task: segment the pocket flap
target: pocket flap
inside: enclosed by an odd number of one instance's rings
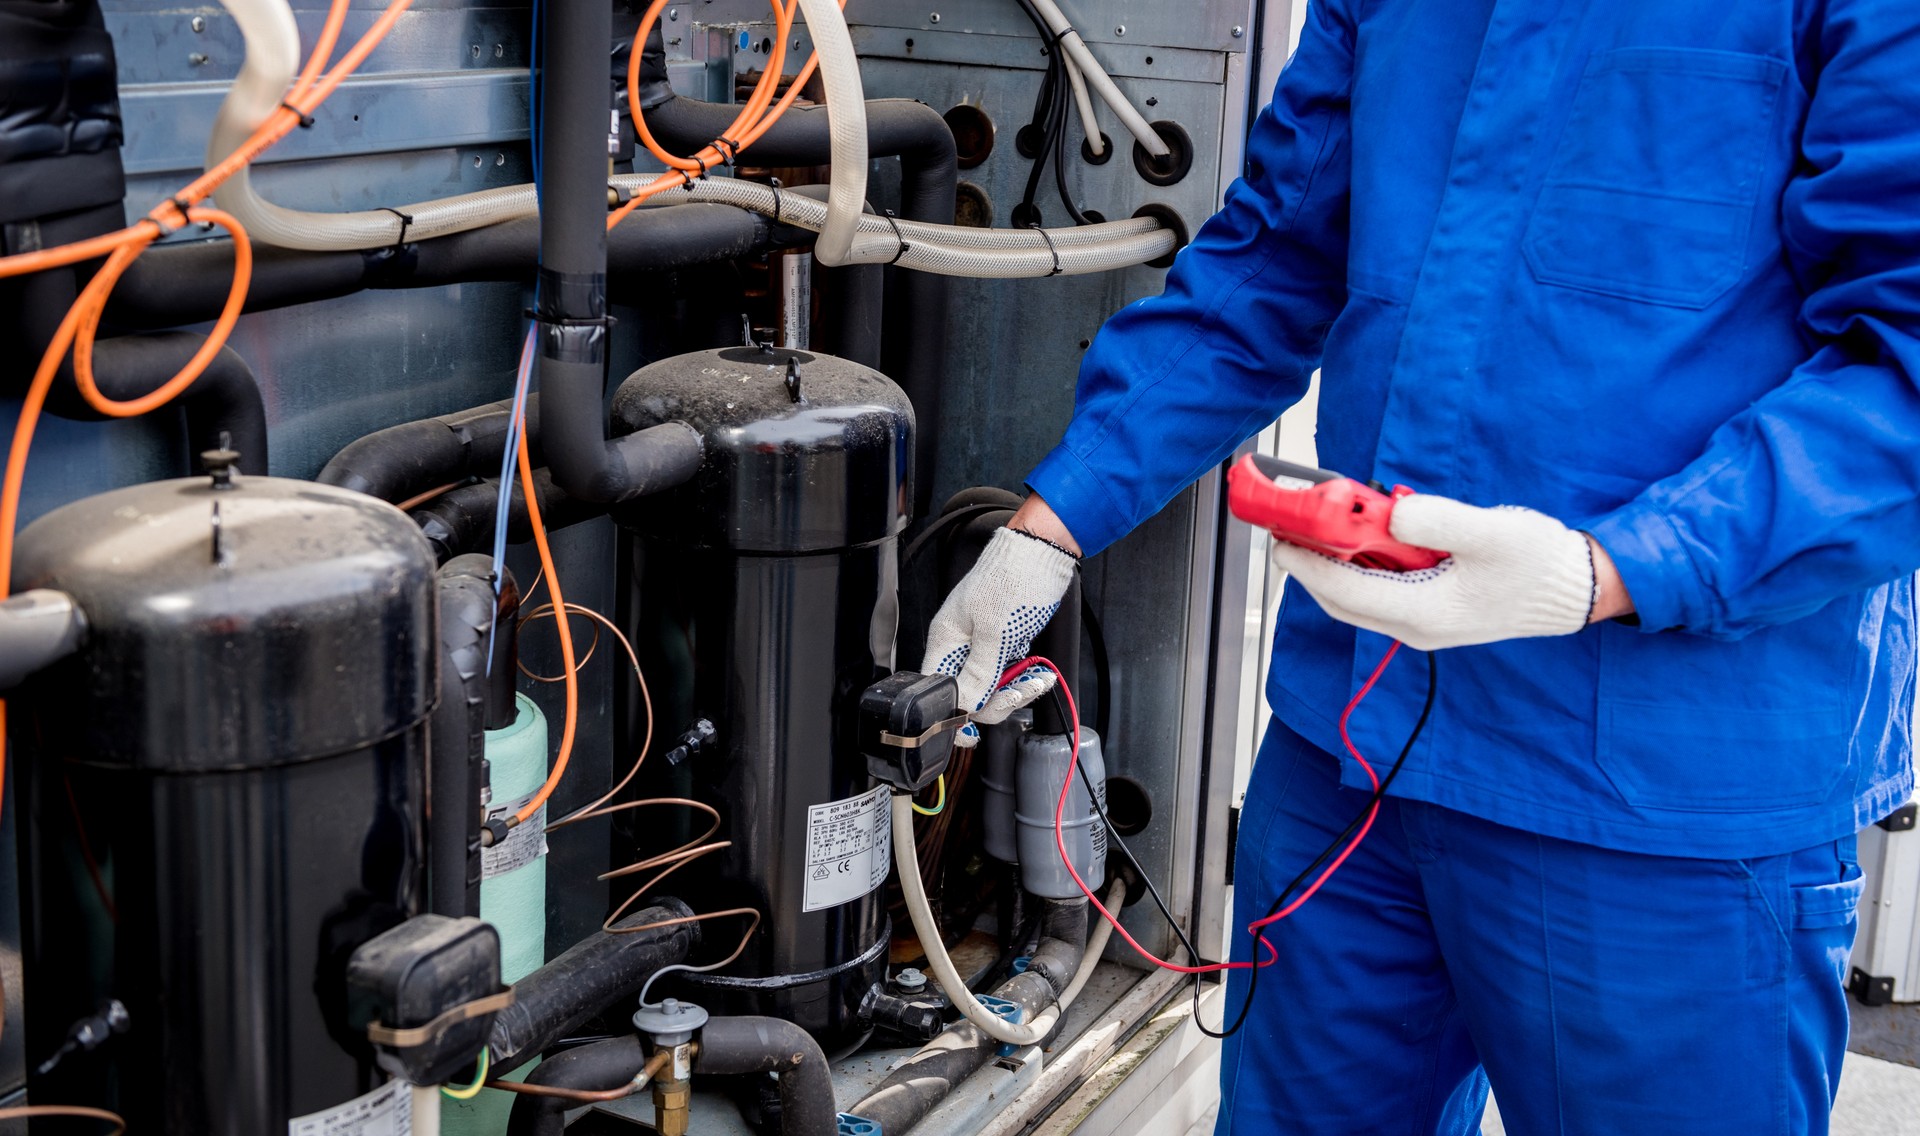
[[[1853,922],[1857,917],[1857,909],[1864,890],[1864,876],[1857,865],[1849,865],[1847,878],[1833,884],[1802,886],[1792,888],[1794,925],[1798,929],[1838,926]]]

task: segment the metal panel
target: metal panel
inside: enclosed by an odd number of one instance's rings
[[[376,76],[345,82],[323,107],[312,128],[294,132],[272,150],[264,165],[315,157],[338,158],[452,145],[522,141],[528,137],[528,73],[523,69],[495,68],[471,73],[421,76]],[[201,164],[219,106],[226,93],[226,83],[148,84],[127,89],[122,96],[123,121],[129,139],[123,159],[129,173],[185,170]],[[406,114],[381,113],[404,102]]]
[[[1250,0],[1059,0],[1062,11],[1088,44],[1140,44],[1220,52],[1243,52],[1249,49]],[[1014,0],[924,0],[920,3],[906,3],[901,0],[851,0],[846,9],[849,24],[917,31],[1027,37],[1033,30]],[[675,6],[697,25],[709,23],[727,25],[764,22],[769,8],[763,0],[692,0]]]

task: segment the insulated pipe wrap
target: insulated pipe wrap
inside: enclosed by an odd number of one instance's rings
[[[581,942],[514,985],[515,1001],[496,1016],[488,1043],[495,1069],[510,1071],[601,1010],[638,993],[645,981],[661,968],[683,962],[699,937],[698,923],[685,923],[648,931],[602,932]],[[616,928],[638,928],[694,915],[680,900],[663,899],[654,906],[623,919]]]
[[[779,1074],[782,1136],[836,1136],[837,1114],[831,1078],[824,1052],[812,1036],[792,1023],[770,1017],[740,1017],[712,1018],[701,1031],[694,1066],[695,1074]]]
[[[529,1084],[587,1090],[611,1090],[631,1082],[642,1071],[648,1059],[648,1042],[637,1036],[631,1035],[572,1048],[543,1062],[524,1079]],[[563,1136],[567,1108],[577,1105],[564,1098],[517,1095],[513,1105],[506,1136]]]
[[[480,794],[487,692],[487,642],[497,610],[491,582],[492,558],[476,556],[453,561],[440,570],[437,581],[440,640],[439,700],[433,712],[429,734],[429,888],[431,912],[455,918],[481,914],[477,834],[481,825]]]

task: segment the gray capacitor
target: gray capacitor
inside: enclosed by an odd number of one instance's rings
[[[1055,812],[1064,779],[1072,764],[1070,735],[1022,733],[1016,743],[1016,786],[1017,849],[1023,888],[1034,895],[1052,899],[1080,899],[1084,896],[1063,864],[1054,831]],[[1096,890],[1103,884],[1108,838],[1088,795],[1089,781],[1104,810],[1106,773],[1100,737],[1085,726],[1080,731],[1080,759],[1086,777],[1076,771],[1060,827],[1066,852],[1087,888]]]
[[[1023,709],[1013,713],[1001,724],[981,727],[980,751],[984,762],[983,786],[984,790],[983,810],[984,846],[989,856],[1004,863],[1017,863],[1019,859],[1016,813],[1018,743],[1032,727],[1032,710]]]

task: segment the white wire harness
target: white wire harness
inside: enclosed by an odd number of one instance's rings
[[[1054,0],[1032,0],[1036,9],[1058,38],[1069,59],[1078,66],[1085,80],[1113,111],[1127,130],[1152,157],[1166,157],[1170,152],[1169,146],[1124,95],[1095,57]],[[1091,129],[1088,136],[1097,145],[1098,129]]]

